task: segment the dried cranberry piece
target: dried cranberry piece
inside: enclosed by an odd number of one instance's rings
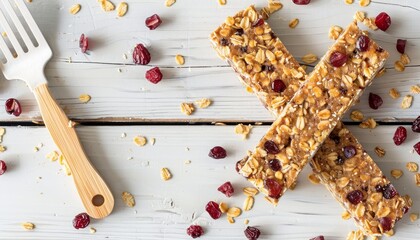
[[[147,80],[154,84],[156,84],[161,81],[163,76],[159,68],[160,67],[154,67],[146,72],[145,77]]]
[[[293,4],[294,3],[297,5],[305,5],[309,4],[311,0],[293,0]]]
[[[2,175],[7,171],[7,167],[6,163],[2,160],[0,160],[0,175]]]
[[[252,27],[255,27],[260,26],[264,24],[264,19],[260,18],[256,20],[252,25]]]
[[[420,116],[418,116],[414,121],[412,124],[412,130],[413,132],[417,132],[420,133]]]
[[[85,34],[81,34],[79,41],[79,46],[81,50],[82,53],[86,53],[86,52],[88,49],[89,45],[88,41],[88,37],[85,36]]]
[[[394,134],[393,139],[394,142],[397,146],[402,144],[406,139],[407,135],[407,131],[405,127],[401,126],[399,126],[396,130]]]
[[[397,190],[395,188],[392,184],[389,184],[382,187],[383,190],[382,191],[384,198],[389,199],[391,199],[398,194]]]
[[[191,225],[191,226],[187,228],[187,234],[193,238],[197,238],[204,234],[204,232],[203,228],[199,225]]]
[[[225,38],[221,38],[220,40],[220,44],[223,46],[227,46],[229,43],[227,39]]]
[[[417,142],[413,147],[416,152],[420,155],[420,142]]]
[[[280,150],[276,143],[270,140],[267,140],[264,144],[264,148],[268,153],[272,154],[276,154],[280,152]]]
[[[272,82],[272,87],[271,85],[272,90],[278,93],[279,93],[283,92],[286,88],[286,86],[282,80],[278,79],[277,79]]]
[[[344,147],[343,153],[344,151],[344,155],[346,158],[350,158],[354,156],[355,156],[357,151],[355,147],[351,145]]]
[[[242,35],[244,32],[245,31],[241,28],[240,28],[236,30],[235,35]]]
[[[270,159],[268,163],[270,168],[274,171],[278,171],[282,169],[280,168],[282,168],[279,160],[277,159]]]
[[[368,36],[362,35],[358,38],[357,43],[357,48],[360,52],[364,52],[368,49],[370,41],[370,38]]]
[[[363,195],[362,191],[358,190],[353,190],[355,191],[352,191],[347,194],[347,198],[349,201],[351,203],[355,205],[356,205],[362,201],[363,199]]]
[[[406,214],[410,208],[408,206],[404,206],[402,209],[403,214]]]
[[[5,103],[5,109],[8,114],[12,114],[17,117],[20,116],[20,115],[22,112],[21,106],[18,100],[13,98],[9,98]]]
[[[275,69],[276,68],[272,65],[268,65],[270,66],[267,66],[267,71],[269,72],[273,72]]]
[[[77,215],[76,215],[73,220],[73,224],[74,228],[78,229],[85,228],[90,224],[90,218],[88,214],[86,213],[81,213]]]
[[[379,13],[375,19],[375,23],[377,27],[383,31],[386,31],[389,27],[391,24],[391,20],[390,16],[386,13],[385,12],[381,12],[380,15]]]
[[[368,98],[370,108],[375,109],[373,110],[377,110],[383,103],[383,102],[382,98],[378,95],[373,93],[369,93],[369,100]]]
[[[336,161],[337,165],[343,165],[345,161],[345,159],[344,159],[340,156],[338,156]]]
[[[340,142],[340,138],[337,134],[333,133],[332,132],[329,136],[330,139],[334,141],[335,144],[339,144]]]
[[[231,197],[233,195],[234,191],[234,189],[231,183],[231,182],[227,181],[229,182],[226,182],[220,186],[217,190],[221,192],[227,196],[227,197]]]
[[[381,217],[383,218],[379,218],[379,223],[381,224],[383,232],[387,232],[387,231],[391,230],[392,224],[392,219],[391,219],[387,217]]]
[[[150,62],[151,58],[150,54],[146,47],[142,44],[136,44],[138,45],[134,48],[133,55],[133,60],[135,64],[143,65],[147,65]]]
[[[244,232],[245,236],[249,239],[247,240],[257,240],[259,237],[261,233],[259,229],[257,228],[248,226],[245,230]]]
[[[334,51],[330,56],[330,63],[335,67],[340,67],[344,65],[347,61],[347,57],[348,58],[346,54],[338,51]]]
[[[220,208],[219,210],[219,205],[215,202],[213,201],[209,201],[205,208],[205,209],[213,219],[219,219],[222,214]]]
[[[375,188],[376,192],[383,192],[383,186],[379,185],[376,185]]]
[[[242,46],[239,48],[241,52],[246,53],[247,51],[247,46]]]
[[[404,54],[407,40],[399,39],[398,39],[396,44],[396,48],[399,53]]]
[[[208,155],[209,156],[215,159],[222,159],[226,157],[227,156],[227,152],[226,151],[223,147],[219,146],[214,146],[216,147],[213,147],[210,151]]]
[[[162,22],[162,21],[158,15],[156,14],[155,14],[151,16],[147,18],[146,17],[145,24],[150,30],[153,30],[157,28]]]
[[[269,197],[277,199],[280,198],[281,195],[283,190],[283,185],[276,181],[277,180],[271,179],[266,179],[265,182],[266,187],[267,185],[268,191],[268,195]]]
[[[311,240],[324,240],[324,236],[320,235],[321,236],[318,236],[314,238],[310,239]]]

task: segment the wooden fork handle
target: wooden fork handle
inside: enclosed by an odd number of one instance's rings
[[[34,89],[34,93],[36,97],[42,116],[44,122],[55,143],[65,158],[72,174],[76,187],[87,212],[92,218],[103,218],[107,216],[112,212],[114,205],[114,199],[112,194],[106,184],[91,164],[86,156],[78,138],[75,129],[69,126],[69,120],[66,115],[53,98],[48,88],[47,84],[41,84]]]

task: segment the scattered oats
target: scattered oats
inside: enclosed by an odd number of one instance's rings
[[[389,231],[384,233],[385,236],[390,237],[394,235],[394,230],[392,229],[390,230]]]
[[[244,188],[243,189],[243,193],[247,196],[254,196],[258,194],[259,192],[259,190],[253,187],[246,187]]]
[[[399,72],[403,72],[405,69],[405,68],[404,64],[400,61],[399,60],[395,62],[394,66],[395,70]]]
[[[315,62],[319,59],[318,58],[315,54],[309,53],[302,57],[302,61],[305,63],[310,64]]]
[[[138,146],[142,146],[146,145],[147,141],[147,139],[143,136],[136,136],[133,138],[133,142]]]
[[[62,165],[63,165],[64,170],[66,175],[69,176],[71,175],[71,171],[66,160],[65,160],[63,155],[60,155],[59,159],[59,163]]]
[[[119,3],[119,4],[117,8],[117,14],[120,18],[121,17],[125,16],[128,10],[128,4],[126,2],[123,2]]]
[[[78,13],[81,9],[81,5],[80,4],[76,4],[74,5],[70,8],[69,12],[74,15]]]
[[[377,30],[378,28],[375,23],[375,18],[366,18],[363,20],[363,24],[369,28],[369,29],[373,30]]]
[[[6,131],[5,128],[0,128],[0,144],[3,140],[3,136],[4,136]]]
[[[281,9],[282,9],[283,5],[278,1],[274,0],[270,0],[268,6],[270,14],[271,14]]]
[[[79,100],[83,103],[87,103],[91,100],[91,96],[87,94],[82,94],[79,96]]]
[[[191,160],[186,160],[185,159],[184,164],[191,164]]]
[[[251,196],[247,196],[247,197],[244,202],[243,207],[244,211],[248,211],[252,209],[254,202],[254,198]]]
[[[254,125],[258,126],[264,124],[261,122],[255,122]]]
[[[124,131],[121,135],[121,138],[125,138],[127,135]]]
[[[372,129],[376,128],[377,124],[375,120],[373,118],[369,118],[358,125],[360,126],[358,127],[365,129]]]
[[[185,114],[186,115],[191,115],[194,111],[195,110],[193,104],[194,103],[181,103],[180,108],[181,106],[181,112]]]
[[[411,86],[410,89],[411,93],[416,94],[420,94],[420,85],[413,85],[415,86]]]
[[[123,57],[123,59],[128,59],[127,53],[126,55],[124,52]]]
[[[176,0],[166,0],[165,2],[165,6],[168,7],[173,6],[171,5],[175,4]]]
[[[399,179],[403,174],[403,171],[399,169],[394,169],[392,170],[391,171],[391,176],[395,178],[395,179]]]
[[[53,151],[49,153],[46,155],[46,158],[50,160],[51,161],[56,161],[58,160],[60,155],[55,151]]]
[[[5,146],[1,145],[0,146],[0,152],[5,152],[7,149]]]
[[[342,219],[347,220],[351,218],[351,216],[349,212],[347,211],[345,211],[341,214],[342,218]]]
[[[419,214],[415,213],[411,213],[409,217],[411,222],[414,222],[418,220],[418,218]]]
[[[25,0],[29,3],[32,3],[32,0]]]
[[[265,196],[264,199],[268,202],[275,206],[277,206],[278,202],[278,199],[274,199],[267,196]]]
[[[185,61],[184,57],[182,55],[178,54],[175,56],[175,60],[178,65],[184,65]]]
[[[249,220],[247,219],[245,219],[244,222],[245,225],[248,225],[249,224]]]
[[[235,219],[233,217],[229,216],[227,216],[227,219],[230,224],[231,224],[235,223]]]
[[[289,27],[293,29],[298,25],[299,21],[299,19],[295,18],[293,19],[289,22]]]
[[[358,22],[363,22],[366,18],[366,13],[361,11],[357,11],[353,17],[353,19],[357,21]]]
[[[248,136],[252,127],[250,126],[252,125],[245,126],[247,125],[240,124],[236,125],[234,129],[234,131],[235,133],[243,136],[243,139],[246,139]]]
[[[407,170],[411,172],[417,172],[418,170],[418,164],[414,162],[408,162],[406,165]]]
[[[353,110],[350,115],[350,118],[354,121],[363,121],[364,117],[363,113],[361,111],[357,110]]]
[[[39,148],[38,147],[34,147],[34,152],[38,152],[39,150]]]
[[[70,128],[74,128],[77,124],[78,126],[78,122],[77,122],[70,120],[69,119],[68,126]]]
[[[233,207],[229,208],[227,212],[227,216],[233,217],[237,217],[241,215],[242,212],[240,208],[236,207]]]
[[[226,124],[222,122],[215,122],[214,125],[217,126],[225,126]]]
[[[407,109],[411,107],[413,99],[413,96],[409,95],[406,95],[403,99],[401,104],[401,108],[403,109]]]
[[[391,98],[396,99],[400,97],[400,94],[397,89],[393,88],[392,87],[389,91],[389,94]]]
[[[356,230],[358,231],[351,231],[348,235],[346,239],[347,240],[364,240],[365,238],[365,237],[362,231],[360,230]]]
[[[127,192],[123,192],[121,196],[123,201],[127,206],[131,208],[135,206],[135,201],[134,197],[131,193]]]
[[[318,184],[320,183],[320,179],[314,174],[313,173],[308,175],[308,180],[313,184]]]
[[[246,89],[247,92],[249,93],[253,93],[253,91],[252,87],[247,86]]]
[[[35,228],[35,224],[34,224],[30,222],[25,222],[20,225],[26,230],[33,230]]]
[[[169,170],[170,169],[164,168],[162,168],[161,171],[161,176],[162,180],[166,181],[172,178],[172,176]]]
[[[386,73],[386,68],[381,68],[383,69],[380,69],[376,76],[376,78],[378,78],[382,76]]]
[[[115,6],[111,1],[107,0],[98,0],[98,2],[100,2],[102,9],[107,12],[112,11],[115,9]]]
[[[185,150],[188,151],[191,149],[188,147],[186,147]]]
[[[120,73],[123,71],[121,70],[123,69],[119,68],[116,70]]]
[[[345,0],[345,3],[351,5],[349,4],[353,4],[354,0]]]
[[[400,60],[402,63],[402,64],[406,65],[410,63],[411,62],[410,59],[407,54],[403,53],[405,54],[403,54],[400,56]]]
[[[363,7],[365,7],[369,5],[370,4],[370,0],[360,0],[359,5]]]
[[[385,156],[386,152],[384,149],[378,146],[376,148],[375,146],[375,150],[374,148],[376,154],[380,157],[381,157]]]
[[[97,233],[96,232],[97,230],[95,228],[91,227],[90,226],[90,230],[89,230],[91,234]]]
[[[341,34],[343,30],[342,27],[335,25],[333,26],[331,26],[329,30],[329,38],[333,40],[337,40],[338,38]]]
[[[152,138],[150,139],[151,145],[154,145],[156,141],[156,139],[154,138]]]
[[[195,101],[195,105],[196,103],[198,107],[201,108],[206,108],[213,102],[209,99],[207,98],[203,98],[199,100],[197,100]]]
[[[226,2],[228,1],[224,0],[218,0],[219,5],[226,5]]]
[[[226,213],[228,210],[229,209],[227,204],[224,202],[220,202],[219,204],[219,208],[222,213]]]

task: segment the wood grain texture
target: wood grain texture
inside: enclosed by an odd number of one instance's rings
[[[226,17],[251,4],[261,7],[266,4],[266,0],[230,0],[226,6],[219,6],[216,1],[203,1],[199,4],[195,4],[194,0],[179,1],[170,8],[165,7],[162,1],[138,0],[129,1],[129,11],[125,17],[117,18],[115,12],[104,13],[96,1],[83,0],[78,2],[82,5],[82,10],[76,15],[69,14],[68,10],[74,2],[68,1],[52,0],[48,1],[35,1],[28,6],[53,49],[54,57],[47,67],[47,74],[52,92],[68,114],[70,118],[82,120],[134,121],[271,121],[271,117],[253,96],[245,92],[231,69],[217,57],[208,40],[209,35]],[[388,12],[392,17],[392,25],[387,32],[376,31],[371,34],[378,43],[391,52],[391,57],[387,63],[388,71],[382,78],[377,79],[367,91],[380,94],[384,99],[384,104],[378,111],[372,111],[367,104],[367,93],[356,107],[367,115],[383,121],[413,120],[420,111],[419,97],[415,94],[413,105],[410,109],[404,110],[400,108],[401,99],[393,100],[387,95],[390,87],[396,87],[403,96],[409,93],[409,87],[419,83],[420,55],[420,31],[416,24],[420,21],[420,2],[415,0],[399,1],[374,1],[364,9],[356,3],[349,6],[340,0],[315,1],[307,6],[298,6],[283,0],[284,8],[270,18],[269,22],[291,53],[299,60],[304,55],[311,52],[319,56],[323,55],[333,42],[327,38],[330,25],[347,26],[356,10],[366,11],[372,18],[382,11]],[[0,80],[0,102],[14,96],[22,101],[24,112],[20,118],[15,118],[0,110],[0,121],[18,121],[39,120],[39,111],[29,90],[21,82]],[[403,73],[393,71],[393,63],[399,56],[395,48],[397,38],[408,39],[407,52],[412,60]],[[209,97],[215,102],[209,109],[196,111],[192,116],[184,116],[179,109],[180,102],[193,101],[203,97]],[[143,43],[148,46],[152,55],[150,66],[132,66],[131,51],[136,43]],[[151,66],[158,66],[162,68],[164,80],[156,86],[144,80],[144,74]],[[144,19],[156,12],[162,17],[164,22],[157,30],[150,31],[143,24]],[[91,51],[82,55],[78,46],[78,39],[81,33],[85,33],[90,39]],[[80,103],[77,98],[82,92],[92,95],[92,101],[87,104]],[[176,54],[183,54],[186,60],[185,65],[179,68],[174,59]],[[290,29],[287,24],[291,18],[299,18],[300,22],[296,29]],[[123,54],[127,55],[129,59],[123,59]]]
[[[204,226],[206,232],[202,239],[244,239],[244,219],[250,219],[250,226],[258,226],[263,234],[261,239],[280,239],[303,240],[322,234],[329,240],[343,240],[349,231],[356,229],[352,220],[341,220],[341,214],[343,210],[322,185],[313,185],[307,179],[310,168],[305,168],[294,191],[288,192],[276,208],[266,202],[261,194],[257,195],[254,208],[238,217],[235,224],[229,224],[224,216],[218,220],[212,220],[203,209],[208,200],[225,201],[231,206],[242,207],[245,197],[241,192],[242,187],[249,186],[247,181],[234,172],[234,164],[243,156],[247,149],[252,148],[267,130],[268,126],[253,127],[249,140],[244,140],[233,132],[233,126],[144,126],[88,127],[81,126],[76,129],[89,157],[112,189],[116,202],[114,213],[102,220],[93,220],[90,226],[97,229],[97,234],[90,234],[89,229],[75,230],[71,224],[72,217],[84,210],[71,179],[60,170],[60,165],[45,158],[46,154],[56,149],[45,128],[39,127],[7,127],[3,144],[9,149],[0,156],[8,165],[8,171],[0,177],[0,188],[2,192],[0,222],[0,239],[105,239],[190,239],[184,231],[190,224],[197,223]],[[414,182],[414,174],[405,169],[406,162],[419,162],[420,156],[412,152],[412,146],[419,140],[419,136],[410,130],[406,142],[397,148],[391,140],[396,126],[381,126],[371,131],[352,126],[351,130],[401,193],[411,195],[415,204],[409,213],[419,213],[420,193]],[[418,222],[411,223],[406,215],[397,225],[394,239],[409,240],[420,238],[420,228]],[[215,161],[207,156],[209,149],[216,145],[224,146],[228,152],[228,158]],[[217,187],[226,181],[231,181],[236,189],[233,198],[227,198],[217,191]],[[127,208],[119,196],[124,191],[130,191],[136,198],[136,207]],[[138,147],[131,141],[135,135],[145,136],[150,140],[146,146]],[[173,173],[173,178],[165,182],[161,180],[159,170],[165,166]],[[19,224],[26,221],[36,223],[36,230],[28,232],[22,229]],[[404,175],[397,181],[390,176],[390,169],[404,170]],[[375,157],[374,146],[382,146],[387,152],[383,158]],[[42,142],[45,146],[38,152],[34,152],[33,148]],[[156,145],[149,144],[152,137],[156,138]],[[123,131],[127,134],[127,138],[120,138]],[[191,160],[191,164],[185,165],[184,160]],[[165,157],[162,152],[170,153]]]

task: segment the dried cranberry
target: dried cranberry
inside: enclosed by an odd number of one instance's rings
[[[162,22],[162,21],[158,15],[156,14],[155,14],[151,16],[147,18],[146,17],[145,24],[150,30],[153,30],[157,28]]]
[[[369,93],[369,100],[368,98],[370,108],[375,109],[373,110],[377,110],[383,103],[383,102],[382,98],[378,95],[373,93]]]
[[[293,0],[293,4],[294,3],[297,5],[305,5],[309,4],[311,0]]]
[[[337,165],[343,165],[345,161],[345,159],[344,159],[340,156],[338,156],[336,161]]]
[[[358,190],[353,190],[355,191],[352,191],[347,194],[347,198],[349,201],[351,203],[355,205],[356,205],[362,201],[363,199],[363,195],[362,191]]]
[[[265,184],[268,189],[268,195],[269,197],[277,199],[280,198],[281,195],[283,190],[283,185],[276,181],[277,180],[271,179],[266,179],[265,182]]]
[[[252,227],[248,226],[245,230],[244,232],[245,236],[249,239],[247,240],[257,240],[259,237],[261,233],[260,234],[260,230],[254,227]]]
[[[382,191],[384,198],[388,199],[392,199],[394,196],[398,194],[397,190],[395,188],[392,184],[389,184],[382,187]]]
[[[414,121],[412,124],[412,131],[415,132],[419,132],[420,134],[420,116],[418,116]]]
[[[406,214],[410,208],[408,206],[404,206],[402,209],[403,214]]]
[[[18,100],[13,98],[9,98],[5,103],[5,109],[8,114],[12,114],[17,117],[20,116],[21,112],[22,112],[21,107],[21,106]]]
[[[344,151],[344,155],[346,158],[350,158],[354,156],[355,156],[357,151],[355,147],[351,145],[344,147],[343,153]]]
[[[286,86],[282,80],[278,79],[277,79],[272,82],[272,87],[271,85],[272,90],[278,93],[279,93],[283,92],[286,88]]]
[[[368,49],[370,41],[370,38],[368,36],[362,35],[358,38],[357,43],[357,48],[360,52],[364,52]]]
[[[220,40],[220,44],[223,46],[227,46],[229,43],[227,39],[225,38],[221,38]]]
[[[260,18],[256,20],[252,25],[252,27],[255,27],[260,26],[264,24],[264,19]]]
[[[318,236],[314,238],[310,239],[311,240],[324,240],[324,236],[320,235],[321,236]]]
[[[161,81],[163,76],[159,68],[160,67],[154,67],[146,72],[145,77],[147,80],[154,84],[156,84]]]
[[[90,218],[88,214],[86,213],[81,213],[77,215],[76,215],[73,220],[73,224],[74,228],[78,229],[85,228],[90,224]]]
[[[83,34],[81,34],[79,41],[79,46],[81,50],[82,53],[85,53],[88,49],[89,46],[88,41],[88,37],[87,37]]]
[[[7,171],[7,167],[6,163],[2,160],[0,160],[0,175],[2,175]]]
[[[267,140],[264,144],[264,148],[268,153],[272,154],[276,154],[280,152],[280,151],[277,145],[273,141],[269,140]]]
[[[214,146],[216,147],[213,147],[210,151],[208,155],[209,156],[215,159],[222,159],[226,157],[227,156],[227,152],[226,151],[223,147],[219,146]]]
[[[227,196],[227,197],[231,197],[233,195],[234,191],[234,189],[231,183],[229,182],[230,181],[226,182],[220,186],[217,190],[221,192]]]
[[[205,208],[205,209],[213,219],[219,219],[222,214],[220,208],[219,210],[219,205],[215,202],[213,201],[209,201]]]
[[[240,35],[244,34],[244,30],[241,28],[240,28],[236,30],[235,35]]]
[[[420,155],[420,142],[417,142],[413,147],[416,152]]]
[[[406,139],[407,135],[407,131],[405,127],[401,126],[399,126],[396,130],[394,134],[393,139],[394,142],[397,146],[402,144]]]
[[[346,54],[338,51],[334,51],[330,56],[330,63],[335,67],[340,67],[344,65],[347,61],[347,57],[348,58]]]
[[[191,226],[187,228],[187,234],[193,238],[197,238],[204,234],[204,232],[203,228],[199,225],[191,225]]]
[[[399,53],[404,54],[407,40],[399,39],[398,39],[396,44],[396,48]]]
[[[380,12],[382,13],[378,14],[375,20],[375,23],[377,27],[383,31],[386,31],[389,27],[391,24],[391,20],[390,16],[386,13],[384,12]]]
[[[150,54],[146,47],[142,44],[136,44],[138,45],[134,48],[133,55],[133,60],[135,64],[146,65],[150,62],[151,58]]]
[[[379,223],[381,224],[383,232],[387,232],[387,231],[391,230],[392,224],[392,219],[391,219],[387,217],[381,217],[383,218],[379,218]]]
[[[277,159],[270,159],[268,163],[270,168],[274,171],[278,171],[281,170],[281,165],[279,160]]]

